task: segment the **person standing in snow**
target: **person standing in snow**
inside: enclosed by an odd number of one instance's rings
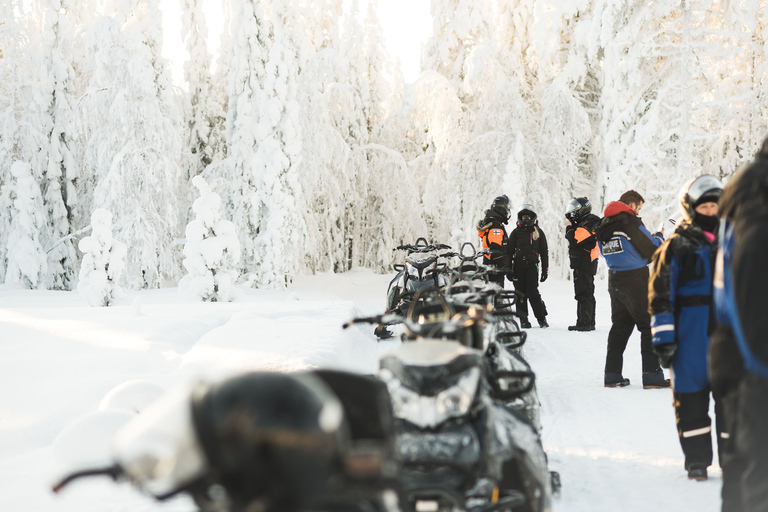
[[[505,227],[509,220],[510,216],[509,199],[505,194],[494,199],[490,208],[486,210],[484,218],[480,220],[476,226],[483,248],[491,252],[483,257],[484,265],[494,268],[504,268],[508,266],[507,251],[508,236]],[[488,278],[503,288],[504,284],[504,274],[500,272]]]
[[[678,433],[689,479],[707,480],[707,467],[712,464],[713,456],[709,410],[710,386],[707,371],[707,358],[710,336],[714,327],[712,299],[717,234],[719,222],[717,202],[722,192],[722,183],[712,175],[702,175],[686,183],[681,190],[679,200],[684,220],[654,255],[648,290],[653,348],[663,368],[671,368],[673,394]],[[714,393],[717,440],[720,447],[725,424],[721,410],[720,395]]]
[[[533,206],[529,203],[524,203],[518,213],[517,227],[510,233],[508,248],[513,265],[513,282],[516,291],[520,292],[523,296],[517,300],[517,311],[523,328],[532,328],[528,318],[528,302],[529,302],[540,327],[545,328],[549,327],[546,319],[547,315],[546,305],[542,299],[538,288],[539,278],[539,263],[541,263],[541,282],[547,281],[548,273],[548,247],[545,234],[538,224],[537,215]]]
[[[568,327],[568,331],[593,331],[595,327],[595,312],[596,308],[594,278],[597,271],[599,253],[595,231],[601,219],[595,215],[591,213],[592,206],[587,197],[580,197],[571,199],[565,214],[566,220],[565,238],[568,240],[570,267],[573,271],[574,297],[577,302],[577,319],[576,324]]]
[[[648,266],[655,251],[663,242],[663,231],[652,235],[646,228],[638,215],[644,203],[643,197],[637,191],[631,190],[623,193],[619,200],[608,203],[604,211],[604,217],[596,231],[599,247],[609,269],[608,289],[611,302],[611,317],[612,325],[608,337],[604,379],[604,387],[621,387],[629,385],[630,381],[622,376],[624,350],[635,327],[640,331],[643,378],[643,389],[669,387],[669,380],[665,379],[657,357],[653,351],[648,304],[648,287],[649,273]]]
[[[722,512],[765,512],[768,508],[768,394],[768,320],[765,295],[768,284],[768,149],[768,138],[754,160],[738,171],[725,187],[720,203],[721,221],[714,284],[714,300],[718,325],[711,339],[709,355],[709,374],[713,390],[721,395],[725,414],[727,438],[723,439],[721,466],[723,470]]]

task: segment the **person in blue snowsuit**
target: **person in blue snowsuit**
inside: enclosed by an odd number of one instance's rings
[[[722,184],[715,176],[704,175],[690,181],[683,186],[679,199],[684,221],[654,255],[649,285],[649,307],[653,347],[662,367],[670,368],[678,433],[689,479],[707,480],[707,467],[712,464],[713,456],[709,407],[711,390],[707,373],[707,358],[710,336],[714,328],[712,300],[715,259],[717,249],[716,238],[719,223],[717,202],[722,192]],[[718,394],[714,394],[717,438],[719,447],[724,422]]]
[[[721,464],[723,471],[722,512],[768,512],[768,307],[766,297],[768,286],[768,168],[768,138],[754,160],[737,172],[725,188],[720,203],[722,217],[714,285],[714,300],[718,325],[712,337],[709,358],[709,375],[713,386],[723,397],[728,435]]]
[[[618,201],[612,201],[604,208],[604,216],[596,230],[599,248],[609,270],[608,288],[611,304],[611,328],[608,335],[604,380],[605,387],[623,387],[630,384],[630,379],[623,377],[623,354],[635,326],[640,333],[643,389],[668,388],[670,383],[659,366],[658,359],[653,352],[648,301],[649,264],[654,253],[663,242],[663,232],[650,233],[638,215],[644,203],[643,197],[636,191],[630,190],[621,195]]]

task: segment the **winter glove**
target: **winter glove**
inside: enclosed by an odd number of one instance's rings
[[[548,277],[548,268],[547,270],[546,268],[542,270],[541,275],[540,281],[543,282],[545,282]]]
[[[658,356],[659,360],[660,366],[664,368],[669,368],[674,360],[674,356],[677,347],[677,343],[665,343],[667,344],[654,345],[653,348],[654,353]]]

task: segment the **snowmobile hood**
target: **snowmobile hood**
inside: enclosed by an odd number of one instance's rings
[[[466,372],[473,368],[483,369],[483,357],[481,352],[464,346],[454,341],[432,340],[426,340],[411,343],[407,343],[382,358],[380,364],[380,373],[389,372],[405,386],[420,395],[433,396],[457,383]]]
[[[604,217],[611,217],[617,215],[622,212],[628,213],[634,216],[635,214],[633,210],[629,206],[624,203],[620,201],[613,201],[609,202],[604,211]]]

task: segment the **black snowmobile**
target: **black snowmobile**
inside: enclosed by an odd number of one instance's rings
[[[391,405],[386,386],[376,378],[343,372],[321,370],[290,374],[263,372],[249,373],[214,384],[199,383],[192,389],[166,395],[118,431],[113,440],[113,464],[105,468],[86,469],[70,474],[54,486],[56,493],[77,478],[102,475],[132,483],[135,487],[161,501],[180,494],[190,494],[201,512],[246,512],[256,510],[267,512],[334,511],[398,512],[399,481]]]
[[[423,340],[444,340],[455,341],[482,354],[485,362],[484,376],[488,386],[488,394],[511,410],[523,415],[537,431],[541,429],[540,418],[540,403],[535,385],[535,374],[520,352],[527,338],[527,332],[519,330],[499,330],[495,327],[499,322],[499,317],[514,316],[514,311],[496,311],[487,303],[488,299],[479,300],[478,304],[453,302],[439,290],[428,288],[418,291],[405,318],[391,314],[353,319],[343,327],[348,327],[355,323],[377,323],[381,325],[403,324],[404,330],[402,338],[404,342],[419,342]],[[499,382],[506,387],[498,388]],[[497,294],[502,292],[496,287]]]
[[[418,238],[415,244],[401,245],[393,250],[406,251],[405,264],[395,264],[393,267],[398,273],[388,286],[386,307],[388,311],[405,316],[410,306],[414,293],[421,289],[428,287],[442,287],[448,282],[443,271],[447,266],[438,260],[445,255],[437,253],[442,250],[449,250],[450,246],[443,244],[428,244],[425,238]],[[392,336],[391,332],[386,329],[377,328],[375,334],[380,338],[387,338]]]
[[[401,481],[404,504],[417,512],[437,512],[463,510],[471,512],[510,511],[543,512],[550,510],[553,476],[548,472],[546,459],[537,430],[525,418],[491,398],[483,381],[485,362],[482,352],[451,341],[439,340],[424,340],[417,343],[405,343],[381,359],[379,375],[389,389],[396,421],[397,446],[401,464]],[[509,381],[505,375],[498,375],[494,387],[498,394],[512,400],[520,391],[518,377]]]

